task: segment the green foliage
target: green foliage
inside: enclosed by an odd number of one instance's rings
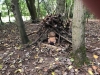
[[[30,16],[26,3],[26,1],[24,0],[19,0],[19,4],[20,10],[22,14],[22,16]]]
[[[11,0],[5,0],[2,5],[0,5],[1,8],[0,8],[2,12],[2,17],[4,17],[8,16],[8,10],[11,10],[10,4],[11,6]],[[29,16],[29,12],[27,8],[25,0],[19,0],[19,4],[22,15],[23,16]],[[11,15],[10,13],[10,16],[13,16],[12,12],[10,11]],[[8,9],[7,7],[8,5]]]
[[[50,14],[54,12],[56,8],[56,0],[46,0],[48,1],[43,0],[46,1],[42,3],[45,5],[46,11],[48,11],[48,14]]]
[[[4,17],[8,16],[8,10],[10,10],[10,6],[11,2],[10,0],[5,0],[3,3],[1,8],[0,8],[2,12],[2,17]]]
[[[40,13],[39,11],[40,15],[38,16],[42,17],[47,16],[45,15],[50,14],[54,13],[54,12],[56,8],[56,0],[41,0],[43,1],[39,1],[39,9]],[[36,0],[36,7],[38,10],[38,1]]]
[[[40,17],[46,16],[46,12],[47,13],[44,7],[45,7],[44,4],[41,3],[40,6],[40,10],[41,14],[40,12]]]
[[[2,14],[2,17],[6,17],[7,15],[6,5],[3,4],[1,8],[0,9],[3,9],[1,10]]]
[[[51,14],[52,13],[57,14],[55,13],[54,12],[56,8],[56,1],[58,0],[39,0],[39,16],[41,18],[47,15],[47,14]],[[12,18],[13,14],[11,11],[11,6],[10,8],[11,2],[11,0],[6,0],[3,2],[4,3],[0,5],[0,9],[2,12],[2,17],[4,17],[8,16],[8,10],[10,10],[10,15]],[[20,10],[22,14],[22,16],[30,16],[29,11],[27,7],[26,2],[25,0],[19,0],[19,4]],[[70,15],[69,13],[70,19],[73,15],[73,8],[74,0],[66,0],[66,12],[68,13],[69,11]],[[37,9],[38,9],[38,1],[36,0],[35,0],[35,4]],[[90,13],[88,12],[87,11],[86,16],[88,15],[89,18],[92,17]],[[69,10],[70,7],[70,12]],[[72,3],[72,7],[71,5]]]
[[[11,1],[12,0],[5,0],[4,3],[5,4],[6,3],[10,5]]]
[[[66,0],[66,9],[69,14],[70,12],[69,17],[72,18],[73,16],[73,8],[74,0]]]

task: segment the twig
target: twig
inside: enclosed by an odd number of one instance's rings
[[[33,32],[26,35],[29,36],[37,32]]]
[[[67,38],[64,37],[55,31],[56,35],[57,34],[61,37],[67,41],[71,44],[72,44],[72,41],[71,41]]]
[[[44,33],[43,33],[38,37],[37,38],[33,43],[29,44],[26,45],[22,50],[23,50],[28,47],[29,47],[34,44],[41,38],[43,34],[47,32],[48,30],[47,28],[44,32]],[[39,32],[41,30],[40,28]],[[38,33],[38,32],[37,31],[37,33]]]
[[[42,36],[44,34],[49,30],[47,29],[43,32],[45,33],[43,33],[38,37],[37,38],[31,45],[35,44]]]

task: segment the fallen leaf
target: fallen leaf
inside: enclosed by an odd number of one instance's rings
[[[38,54],[36,54],[34,58],[36,59],[39,58]]]
[[[11,68],[15,68],[15,65],[10,65]]]
[[[70,71],[73,67],[74,66],[69,66],[68,68]]]
[[[36,67],[34,68],[39,69],[41,67]]]
[[[95,59],[99,58],[97,57],[99,56],[94,54],[93,56]]]
[[[0,64],[0,70],[4,67],[2,66],[4,65]]]
[[[16,69],[14,73],[20,72],[21,74],[22,70],[23,69],[17,69],[17,71]]]
[[[13,32],[15,32],[15,30],[10,30]]]
[[[13,53],[12,51],[9,55],[9,56],[13,55]]]
[[[51,62],[49,68],[51,68],[53,66],[53,62],[52,64]]]
[[[60,58],[55,58],[55,61],[58,61],[59,59]]]
[[[39,49],[39,48],[35,48],[37,52]]]
[[[76,73],[78,70],[79,69],[75,69]]]
[[[40,58],[39,63],[42,63],[43,62],[43,58]]]
[[[52,75],[55,75],[55,72],[52,72]]]
[[[92,71],[92,68],[90,68],[89,67],[88,72],[90,75],[94,75]]]
[[[70,59],[73,63],[74,59],[73,58]]]
[[[0,57],[1,60],[3,58],[1,57]]]
[[[18,47],[17,43],[15,47],[14,46],[15,50],[20,50],[22,46],[20,44]]]
[[[35,33],[39,31],[33,31]]]
[[[17,49],[19,50],[19,48],[20,50],[22,46],[20,44]]]
[[[4,46],[7,46],[9,44],[5,43]]]

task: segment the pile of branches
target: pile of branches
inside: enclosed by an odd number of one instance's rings
[[[71,34],[70,30],[71,31],[70,25],[71,27],[70,23],[71,25],[71,21],[67,20],[65,21],[64,22],[62,17],[59,13],[58,15],[49,15],[44,18],[40,23],[39,26],[40,24],[40,29],[37,31],[36,36],[37,34],[36,38],[32,44],[34,44],[41,40],[42,38],[42,41],[47,38],[49,37],[47,37],[48,33],[48,32],[52,31],[56,33],[54,34],[57,34],[58,38],[65,40],[69,43],[72,44],[71,37],[72,37]],[[45,36],[46,34],[46,38]]]
[[[71,22],[70,20],[63,21],[63,19],[61,15],[59,14],[57,15],[50,15],[46,16],[40,24],[43,24],[41,25],[45,28],[53,31],[62,38],[69,42],[70,44],[71,42],[71,31],[70,33],[71,29],[70,27],[71,25],[70,26]]]
[[[68,32],[69,30],[70,22],[72,21],[68,21],[67,23],[63,21],[62,17],[59,13],[59,15],[50,15],[45,17],[41,23],[43,25],[47,28],[51,28],[56,29],[57,32],[61,31],[60,32],[64,31]]]

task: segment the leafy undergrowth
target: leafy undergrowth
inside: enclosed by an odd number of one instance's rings
[[[0,29],[0,75],[99,75],[100,73],[100,42],[99,44],[100,40],[100,25],[98,21],[89,21],[88,25],[87,23],[86,26],[86,42],[87,52],[87,56],[90,60],[92,62],[88,65],[84,64],[84,66],[80,68],[76,68],[73,66],[74,60],[73,58],[69,57],[70,51],[72,51],[72,49],[71,48],[63,49],[63,47],[62,47],[55,49],[47,46],[41,45],[38,43],[37,45],[33,45],[29,46],[26,47],[26,45],[22,45],[20,39],[17,27],[16,26],[14,23],[10,24],[8,24]],[[39,28],[39,25],[37,24],[32,24],[28,22],[25,22],[26,26],[26,30],[27,34],[31,33],[32,32],[36,32],[37,28]],[[31,44],[35,39],[34,34],[33,34],[29,36],[30,42]]]

